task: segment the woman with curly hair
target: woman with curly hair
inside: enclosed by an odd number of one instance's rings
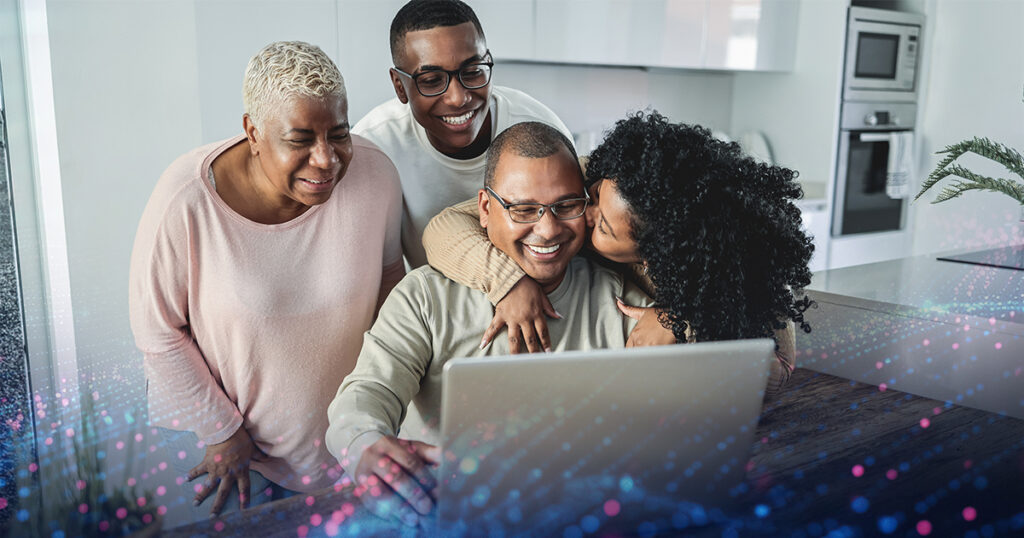
[[[791,169],[759,163],[743,153],[737,144],[719,141],[706,128],[670,122],[657,112],[637,113],[619,121],[590,156],[585,173],[593,204],[587,210],[590,249],[632,276],[655,300],[657,307],[644,310],[619,303],[623,313],[641,320],[629,338],[628,346],[765,337],[776,339],[778,361],[773,367],[769,389],[777,389],[790,375],[795,354],[794,323],[807,333],[810,329],[803,316],[811,301],[794,295],[811,282],[808,264],[814,246],[801,228],[801,214],[793,202],[803,194]],[[510,350],[519,351],[522,342],[530,353],[548,348],[545,316],[559,317],[538,287],[502,253],[488,248],[473,207],[461,203],[440,213],[428,226],[423,239],[429,262],[452,279],[485,292],[495,305],[495,315],[481,345],[485,345],[505,326],[509,327]]]

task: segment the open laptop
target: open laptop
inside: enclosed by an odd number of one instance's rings
[[[437,499],[439,531],[446,536],[493,536],[648,535],[662,532],[673,533],[723,519],[750,508],[733,506],[744,478],[774,350],[771,339],[452,360],[445,365],[442,404],[442,452]]]

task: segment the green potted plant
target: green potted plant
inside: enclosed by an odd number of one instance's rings
[[[146,537],[159,535],[162,519],[152,493],[137,493],[136,488],[113,487],[109,484],[104,461],[97,446],[98,440],[93,422],[95,418],[90,398],[84,396],[82,400],[80,430],[71,434],[67,457],[62,463],[68,466],[67,473],[51,473],[55,478],[47,481],[40,478],[39,473],[33,472],[31,478],[35,484],[29,486],[30,494],[23,502],[29,517],[20,518],[12,530],[11,536],[31,536],[62,537],[123,536]],[[126,455],[128,464],[124,474],[129,475],[134,454],[130,442]]]
[[[960,179],[945,187],[931,203],[938,203],[958,197],[969,190],[978,190],[1000,192],[1016,200],[1024,211],[1024,157],[1015,149],[987,138],[975,137],[947,147],[937,153],[946,155],[929,175],[914,200],[921,198],[935,184],[949,176],[956,176]],[[974,172],[954,161],[969,151],[1003,165],[1017,177],[1009,179],[988,177]]]

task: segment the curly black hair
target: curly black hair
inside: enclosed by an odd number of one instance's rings
[[[805,333],[811,330],[803,315],[812,302],[805,296],[797,298],[812,279],[808,264],[814,248],[810,237],[803,231],[800,211],[792,202],[803,195],[794,170],[760,163],[742,152],[738,144],[718,140],[704,127],[669,122],[664,116],[653,111],[635,113],[618,122],[591,155],[585,172],[588,186],[601,179],[612,179],[630,209],[633,238],[652,282],[663,325],[671,328],[678,341],[686,341],[687,323],[698,341],[770,337],[791,318]]]

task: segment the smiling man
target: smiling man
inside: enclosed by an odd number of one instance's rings
[[[328,411],[327,447],[338,459],[346,472],[368,491],[360,497],[375,513],[413,525],[433,510],[435,480],[429,469],[438,459],[442,369],[449,359],[469,356],[506,355],[509,351],[506,341],[497,341],[481,351],[479,343],[491,314],[491,304],[484,293],[456,283],[427,265],[409,273],[397,286],[382,306],[378,319],[365,337],[355,370],[346,377]],[[478,190],[479,219],[494,247],[512,257],[543,288],[552,304],[566,315],[548,325],[554,351],[622,347],[635,322],[618,314],[614,296],[648,306],[650,298],[616,273],[575,256],[585,241],[587,196],[574,149],[566,137],[547,124],[526,121],[501,132],[487,152],[485,188]]]
[[[390,45],[394,67],[388,71],[397,97],[376,107],[354,126],[353,132],[374,142],[389,156],[399,171],[404,197],[402,241],[406,258],[413,268],[427,263],[421,241],[422,233],[430,219],[444,208],[471,197],[479,188],[484,172],[484,154],[494,137],[509,126],[524,121],[540,121],[554,126],[567,136],[572,135],[552,111],[523,92],[491,84],[493,63],[480,22],[471,8],[459,0],[413,0],[402,7],[393,19],[390,31]]]

